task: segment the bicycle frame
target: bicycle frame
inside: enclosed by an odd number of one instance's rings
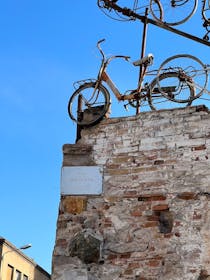
[[[109,75],[107,74],[106,69],[111,61],[114,59],[121,58],[127,60],[125,61],[129,61],[130,57],[129,56],[117,55],[112,56],[107,59],[106,59],[103,51],[100,46],[100,45],[104,40],[105,39],[101,40],[97,43],[97,46],[102,56],[102,62],[99,71],[95,87],[93,94],[94,95],[97,89],[102,82],[102,81],[106,83],[114,94],[118,101],[132,100],[133,99],[137,100],[141,98],[142,97],[138,94],[140,93],[142,88],[141,85],[143,81],[146,71],[148,64],[143,65],[143,69],[143,70],[140,77],[137,89],[135,90],[130,94],[126,95],[122,95],[111,79]],[[138,65],[141,66],[142,66],[142,65]]]

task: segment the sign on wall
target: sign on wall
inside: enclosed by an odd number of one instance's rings
[[[63,168],[62,166],[61,177],[61,194],[64,195],[98,195],[102,193],[102,170],[100,167],[96,166],[64,166]]]

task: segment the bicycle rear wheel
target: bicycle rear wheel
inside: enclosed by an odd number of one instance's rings
[[[198,0],[150,0],[150,9],[151,13],[155,20],[165,23],[171,26],[182,24],[191,18],[195,12],[197,8],[198,4]],[[159,13],[159,12],[157,8],[157,3],[160,2],[162,6],[163,12],[162,18],[160,20]]]
[[[99,122],[105,115],[109,109],[110,103],[110,95],[107,89],[103,85],[99,85],[95,91],[96,82],[90,82],[90,83],[86,83],[80,86],[73,94],[70,98],[68,105],[68,113],[71,119],[79,125],[82,126],[91,126]]]
[[[181,92],[179,92],[180,84],[179,77],[177,72],[166,72],[161,74],[159,75],[161,76],[155,78],[151,83],[149,87],[148,98],[148,102],[152,110],[170,109],[176,107],[181,107],[190,106],[194,97],[195,92],[194,91],[194,87],[190,86],[191,85],[186,85],[185,92],[185,99],[187,95],[188,97],[188,102],[180,104],[170,102],[174,100],[175,96]],[[164,91],[164,96],[162,93],[159,89],[158,85],[158,81],[163,86],[162,91]]]
[[[194,100],[195,99],[200,97],[205,90],[207,86],[208,82],[208,73],[206,65],[202,63],[199,59],[191,55],[185,54],[179,54],[181,55],[176,55],[168,58],[161,64],[157,74],[157,85],[162,95],[174,102],[182,103],[186,103]],[[160,79],[163,73],[176,73],[176,78],[175,82],[176,90],[174,94],[170,97],[167,92],[164,91],[164,87],[172,80],[166,79]],[[193,96],[188,93],[189,87],[194,90]]]

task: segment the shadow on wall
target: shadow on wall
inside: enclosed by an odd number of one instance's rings
[[[38,265],[36,265],[34,271],[34,278],[32,279],[37,280],[49,280],[51,279],[51,275],[43,269]]]

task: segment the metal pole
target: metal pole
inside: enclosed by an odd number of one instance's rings
[[[77,120],[81,120],[82,103],[82,97],[79,93],[78,99],[77,112]],[[76,139],[76,143],[81,137],[81,129],[82,129],[80,125],[77,124],[77,128]]]
[[[142,59],[145,55],[146,43],[147,27],[147,24],[148,8],[146,8],[145,12],[145,16],[143,29],[142,42],[141,53],[141,57]],[[142,87],[141,86],[141,82],[142,78],[143,68],[145,66],[141,65],[140,66],[139,79],[138,88]]]
[[[148,21],[147,20],[149,11],[147,7],[145,10],[144,24],[143,29],[142,40],[141,53],[141,57],[142,59],[145,55],[146,43],[147,30],[148,24],[147,26]],[[144,65],[140,65],[139,75],[138,86],[138,91],[141,90],[141,86],[144,74],[145,74],[145,67]],[[139,100],[137,100],[136,115],[140,113],[140,107]]]

